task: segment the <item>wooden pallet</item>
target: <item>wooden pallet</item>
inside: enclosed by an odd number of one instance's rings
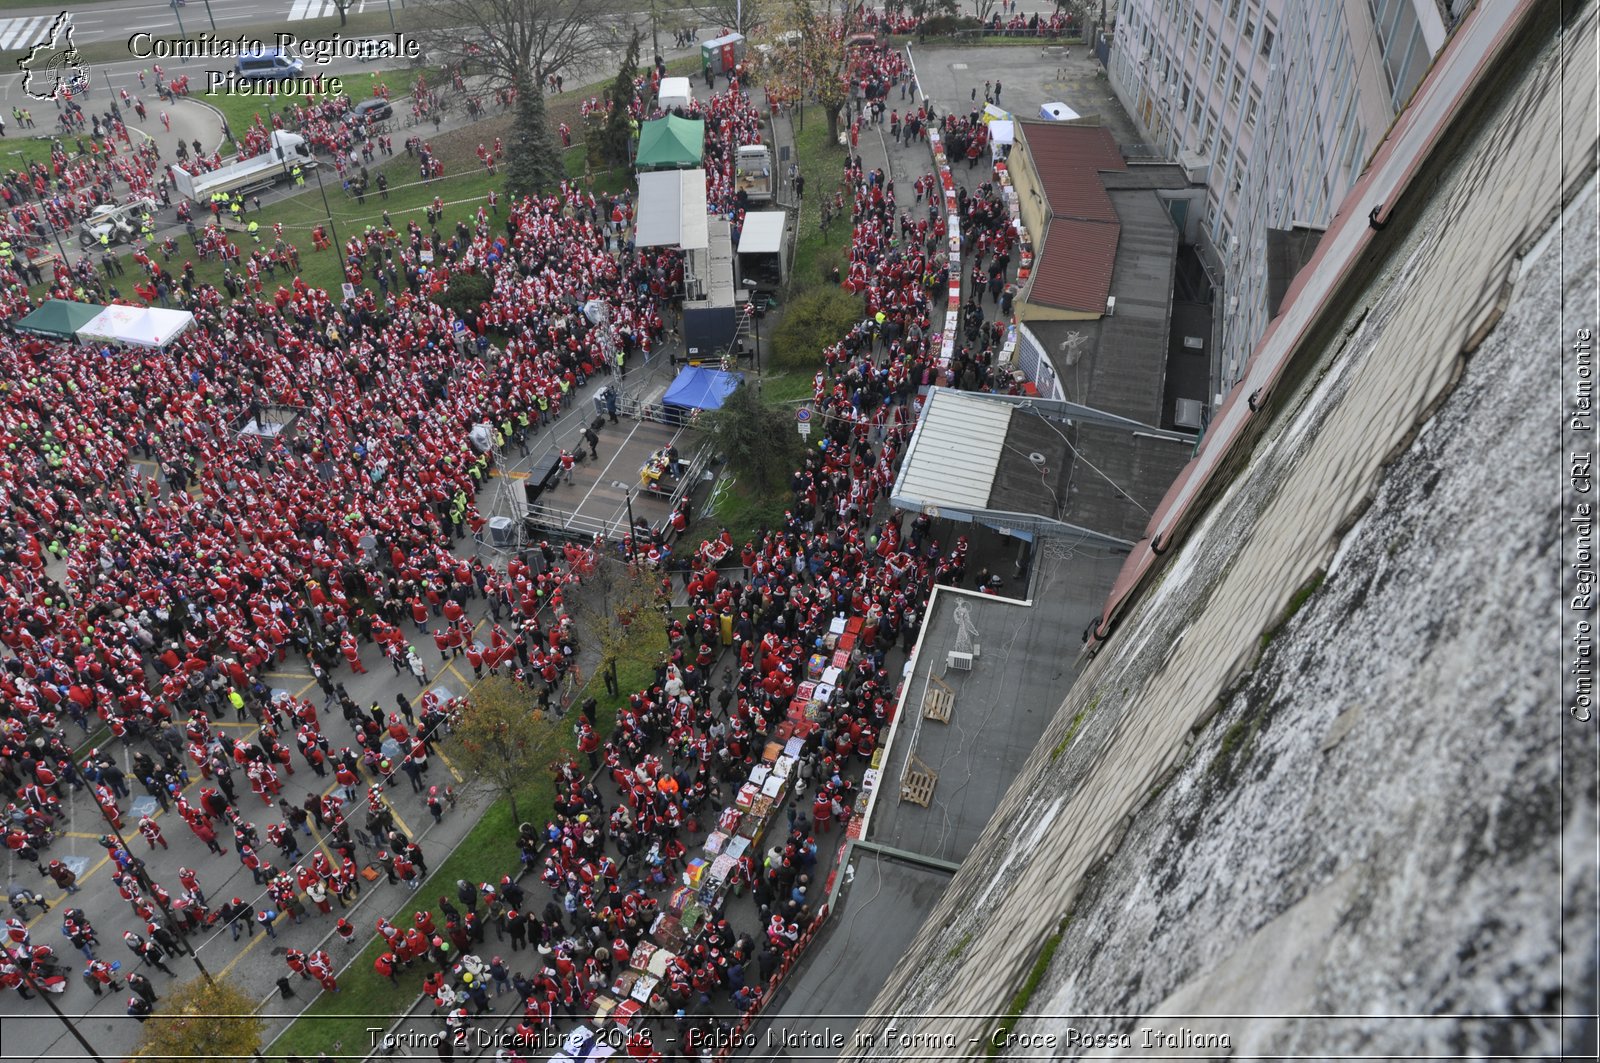
[[[901,801],[909,800],[925,808],[929,807],[938,775],[913,753],[902,776],[900,797]]]
[[[955,695],[949,686],[938,677],[929,675],[930,685],[926,691],[923,704],[924,717],[948,724],[953,708]]]

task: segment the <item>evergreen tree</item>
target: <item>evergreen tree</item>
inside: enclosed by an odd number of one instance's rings
[[[509,139],[510,157],[507,174],[507,193],[514,198],[530,194],[539,194],[553,192],[565,175],[560,147],[548,123],[542,84],[532,78],[523,78],[518,82],[516,112]]]
[[[632,134],[628,107],[634,93],[634,78],[639,66],[642,34],[637,27],[632,32],[621,67],[607,93],[611,107],[601,134],[601,156],[604,162],[614,166],[627,166],[631,160]]]

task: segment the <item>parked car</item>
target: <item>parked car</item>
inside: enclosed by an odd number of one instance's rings
[[[345,114],[345,122],[352,124],[366,125],[371,122],[386,120],[393,115],[393,109],[389,101],[379,98],[375,98],[362,101]]]

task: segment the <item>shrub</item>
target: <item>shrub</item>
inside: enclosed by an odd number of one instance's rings
[[[492,299],[492,284],[483,274],[452,274],[449,280],[447,289],[434,295],[433,299],[439,306],[453,310],[459,315],[476,314],[484,303]]]
[[[820,363],[822,350],[841,339],[864,315],[864,302],[859,298],[829,283],[804,290],[783,309],[782,320],[772,334],[770,362],[773,367],[788,370],[814,371]]]

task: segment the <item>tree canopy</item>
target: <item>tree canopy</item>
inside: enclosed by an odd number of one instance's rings
[[[258,1050],[265,1021],[253,1013],[257,1003],[233,982],[223,979],[213,981],[197,978],[166,990],[160,1006],[143,1025],[141,1040],[135,1058],[153,1063],[189,1063],[196,1059],[251,1059]]]
[[[718,452],[726,456],[730,466],[756,490],[764,493],[786,488],[790,473],[798,466],[802,445],[792,411],[764,404],[748,384],[740,384],[725,400],[720,409],[703,414],[699,423],[712,440]]]
[[[563,747],[558,726],[541,716],[534,708],[530,691],[510,678],[492,674],[474,685],[453,736],[459,747],[458,761],[467,769],[508,799],[513,820],[521,821],[516,795],[559,756]]]
[[[422,35],[433,58],[483,71],[500,86],[521,88],[524,78],[541,88],[546,76],[558,72],[575,73],[597,62],[622,39],[622,0],[422,0]]]

